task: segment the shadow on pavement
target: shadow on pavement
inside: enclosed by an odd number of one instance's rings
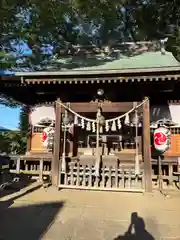
[[[41,188],[42,184],[38,184],[37,186],[32,187],[24,192],[21,193],[21,192],[15,196],[10,198],[10,199],[4,201],[0,201],[0,213],[2,209],[3,210],[4,210],[9,207],[13,204],[16,199],[17,201],[17,199],[22,197],[37,190],[37,189]]]
[[[21,174],[21,175],[17,176],[19,177],[19,181],[17,182],[12,183],[11,185],[5,188],[0,190],[0,198],[16,193],[20,192],[23,189],[31,185],[36,182],[38,181],[36,180],[30,179],[32,178],[26,175]]]
[[[65,202],[49,202],[51,203],[31,204],[18,206],[18,205],[13,206],[0,211],[0,239],[6,239],[11,240],[17,239],[19,240],[41,239],[51,225],[52,224],[62,208]]]
[[[12,160],[10,156],[0,154],[0,198],[13,194],[36,182],[36,180],[34,179],[32,179],[32,175],[23,174],[23,173],[18,174],[12,173],[11,174],[10,169],[15,170],[14,168],[15,168],[14,160]],[[4,186],[2,188],[2,185],[6,185]],[[16,180],[16,181],[13,180],[17,179]]]
[[[15,196],[9,199],[4,201],[0,201],[0,240],[5,239],[12,240],[16,239],[20,240],[29,239],[29,240],[36,239],[40,239],[46,232],[62,208],[65,202],[55,202],[36,204],[30,203],[26,204],[21,201],[19,205],[18,202],[14,204],[15,200],[16,200],[40,188],[42,184],[37,185],[33,186],[29,189],[21,193],[21,192]]]
[[[139,217],[137,212],[133,212],[131,215],[131,222],[129,226],[127,231],[126,231],[124,235],[120,235],[113,240],[126,240],[130,239],[135,240],[155,240],[155,238],[147,231],[145,227],[145,223],[143,219],[144,218]]]

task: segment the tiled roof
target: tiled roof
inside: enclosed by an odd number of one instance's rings
[[[76,46],[73,51],[68,52],[65,48],[59,57],[55,57],[49,64],[48,68],[41,71],[29,72],[23,71],[19,72],[15,72],[11,75],[18,77],[22,77],[26,78],[31,77],[31,80],[25,79],[26,81],[32,81],[33,77],[46,78],[50,76],[54,78],[54,82],[65,82],[66,80],[61,79],[57,80],[57,76],[67,76],[70,78],[75,78],[75,76],[94,75],[113,74],[123,74],[136,73],[136,77],[138,73],[144,74],[154,72],[152,76],[154,78],[155,73],[167,71],[167,75],[171,73],[180,72],[180,62],[178,62],[170,52],[163,51],[159,44],[156,42],[141,42],[139,43],[124,43],[120,45],[115,47],[111,47],[111,49],[99,49],[94,47],[88,48],[84,48]],[[179,74],[175,77],[179,79]],[[171,78],[173,76],[168,76]]]
[[[171,53],[167,52],[166,54],[162,55],[160,51],[156,52],[146,52],[136,56],[128,57],[123,56],[118,60],[113,60],[105,63],[101,65],[97,66],[88,67],[78,68],[79,70],[83,70],[88,69],[86,70],[105,69],[115,69],[142,68],[147,68],[166,67],[173,67],[180,66],[180,63],[175,59]]]
[[[112,48],[106,51],[102,51],[98,49],[93,49],[87,50],[79,48],[74,54],[68,53],[63,53],[61,58],[54,59],[54,64],[50,65],[50,70],[53,69],[53,65],[55,64],[58,70],[98,70],[105,69],[103,70],[113,69],[122,70],[120,69],[144,68],[171,67],[175,67],[180,66],[180,64],[173,56],[170,52],[164,51],[164,55],[161,51],[160,46],[158,43],[149,42],[147,43],[138,43],[140,44],[130,43],[126,43]]]

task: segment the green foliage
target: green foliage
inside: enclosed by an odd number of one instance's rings
[[[21,60],[15,63],[15,67],[28,67],[35,70],[46,68],[51,62],[53,58],[58,58],[62,57],[62,50],[68,49],[72,55],[74,46],[79,44],[84,46],[91,45],[97,45],[101,47],[104,45],[111,45],[117,42],[133,40],[152,40],[166,37],[168,24],[173,24],[177,27],[180,21],[180,6],[179,1],[149,0],[145,1],[139,0],[83,0],[46,0],[42,1],[32,0],[2,0],[0,12],[0,29],[2,29],[2,36],[0,42],[0,52],[6,55],[1,57],[2,67],[9,68],[14,64],[14,59],[12,60],[13,53],[16,52],[16,59]],[[24,41],[32,51],[32,55],[23,56],[13,48],[12,43],[16,44]],[[53,57],[49,54],[44,54],[42,48],[49,44],[54,46]],[[179,40],[173,40],[174,44],[179,48]],[[176,54],[174,50],[172,54]],[[175,39],[178,36],[174,35]]]
[[[22,107],[20,113],[19,126],[19,130],[15,131],[12,131],[0,132],[0,153],[13,154],[24,154],[26,151],[27,142],[28,132],[28,115],[29,109],[26,107]]]
[[[171,37],[170,36],[168,40],[167,47],[168,51],[172,52],[172,53],[176,59],[180,62],[180,27],[178,27],[175,32]]]
[[[23,107],[22,107],[20,111],[19,124],[19,128],[20,132],[23,137],[27,137],[29,125],[29,119],[28,121],[29,115],[28,116],[29,112],[29,108],[25,106]]]
[[[20,131],[10,131],[8,132],[0,132],[0,153],[13,154],[21,154],[25,153],[26,149],[27,139],[25,136],[23,137]]]
[[[8,53],[1,51],[0,52],[0,69],[9,69],[15,66],[16,64],[16,60],[14,56]]]
[[[21,108],[19,120],[19,130],[14,131],[10,131],[0,132],[0,155],[1,153],[12,154],[24,154],[26,151],[27,142],[28,134],[28,118],[29,108],[25,106]]]

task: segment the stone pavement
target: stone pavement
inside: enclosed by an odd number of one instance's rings
[[[91,191],[69,190],[62,190],[58,192],[55,188],[49,188],[47,191],[41,188],[33,192],[12,200],[12,196],[1,198],[0,203],[0,239],[15,240],[34,240],[38,239],[49,240],[109,240],[132,239],[141,239],[145,240],[152,239],[169,239],[180,240],[180,191],[170,193],[170,197],[166,198],[157,192],[150,195],[146,195],[134,193],[95,192]],[[134,231],[136,231],[136,237],[134,237]],[[124,234],[129,233],[129,237]]]

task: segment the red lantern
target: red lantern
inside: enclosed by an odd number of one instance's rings
[[[46,131],[43,131],[42,136],[42,142],[45,142],[46,141],[48,136],[47,135]]]
[[[154,132],[153,137],[154,141],[154,145],[155,149],[161,153],[163,153],[169,149],[170,147],[171,142],[170,141],[170,133],[169,129],[168,129],[164,127],[161,127],[157,128]]]
[[[47,147],[48,145],[49,138],[53,133],[54,135],[54,128],[52,127],[48,127],[44,129],[42,133],[42,143],[44,147]]]

